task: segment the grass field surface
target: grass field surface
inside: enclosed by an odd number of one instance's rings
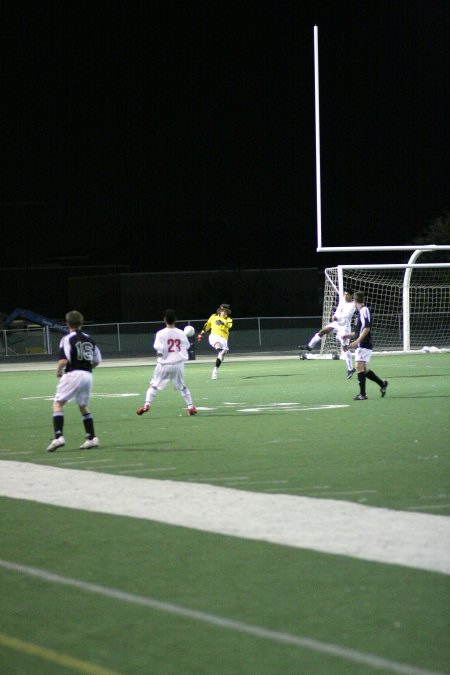
[[[0,503],[3,517],[0,538],[0,672],[10,674],[96,673],[153,674],[421,673],[449,673],[448,574],[419,567],[419,550],[429,549],[437,560],[450,559],[449,522],[450,354],[373,357],[373,370],[390,384],[383,400],[375,383],[367,382],[368,401],[352,401],[358,389],[355,377],[347,382],[344,362],[323,360],[229,358],[220,370],[218,381],[211,381],[212,360],[188,362],[185,377],[199,412],[189,418],[181,395],[171,389],[158,393],[150,412],[138,418],[134,410],[143,403],[153,365],[101,367],[95,371],[91,407],[101,448],[85,451],[78,449],[85,435],[75,404],[65,406],[65,447],[52,454],[44,451],[52,437],[51,404],[56,384],[54,369],[1,371]],[[187,495],[196,495],[195,513],[207,523],[216,512],[235,530],[208,529],[191,520]],[[318,541],[352,538],[355,552],[346,555],[314,549],[314,533]],[[404,564],[388,562],[390,552],[406,543],[412,544]],[[387,554],[383,559],[363,559],[371,545]],[[268,533],[282,534],[286,528],[291,544],[274,543]],[[410,520],[416,528],[417,537],[394,528]],[[291,542],[298,530],[299,544]]]

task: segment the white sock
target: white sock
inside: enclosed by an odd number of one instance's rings
[[[353,368],[352,359],[352,355],[350,351],[346,351],[348,352],[345,352],[345,356],[348,370],[352,370]]]
[[[193,405],[192,397],[191,396],[189,389],[186,387],[185,387],[181,390],[181,394],[183,397],[188,406],[189,407]]]
[[[318,333],[316,333],[311,339],[308,345],[311,349],[318,343],[320,342],[322,338],[320,337]]]
[[[158,390],[151,386],[147,391],[146,396],[146,401],[145,399],[146,404],[150,405]]]

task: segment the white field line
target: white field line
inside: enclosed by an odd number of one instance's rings
[[[450,574],[450,517],[401,511],[370,507],[350,502],[282,494],[256,493],[213,485],[123,476],[10,461],[0,461],[0,495],[70,508],[145,519],[225,535],[233,536],[389,564],[394,564],[441,573]]]
[[[370,654],[303,636],[272,630],[259,626],[229,619],[216,615],[164,602],[148,597],[130,593],[96,584],[63,576],[41,569],[22,565],[0,559],[0,567],[7,570],[38,578],[47,582],[70,587],[87,592],[135,605],[143,606],[158,611],[178,616],[242,634],[247,634],[260,638],[331,656],[355,663],[363,664],[376,669],[386,670],[403,675],[443,675],[435,671],[431,671]]]

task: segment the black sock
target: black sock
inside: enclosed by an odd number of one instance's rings
[[[63,435],[64,417],[64,413],[62,412],[58,412],[53,414],[53,426],[54,430],[55,438],[58,438]]]
[[[366,377],[371,380],[375,382],[381,387],[382,387],[384,383],[373,371],[369,370],[366,374]]]
[[[215,367],[218,368],[219,368],[222,363],[222,362],[218,357],[216,360]]]
[[[95,437],[93,419],[90,413],[88,413],[84,415],[83,414],[82,419],[86,434],[86,437],[90,440]]]
[[[358,374],[358,378],[360,390],[360,394],[364,396],[366,395],[366,386],[365,388],[366,380],[366,373],[364,372],[359,372]]]

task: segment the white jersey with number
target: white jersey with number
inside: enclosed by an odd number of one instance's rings
[[[188,360],[188,350],[190,346],[189,340],[183,331],[174,327],[167,327],[157,332],[153,345],[159,356],[157,361],[163,365],[174,364],[181,363]]]

